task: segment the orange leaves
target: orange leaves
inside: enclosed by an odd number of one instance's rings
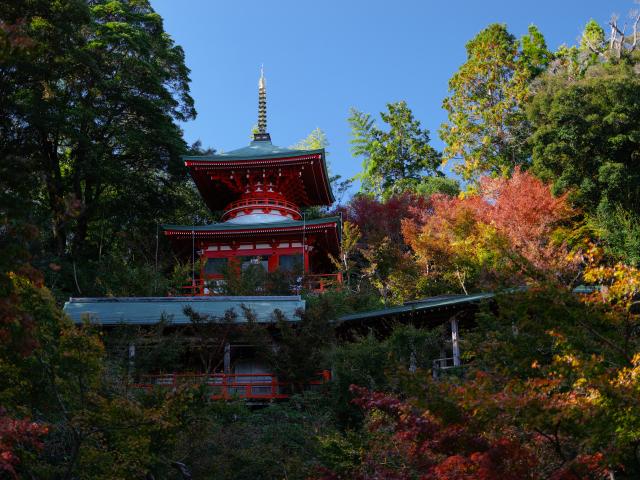
[[[406,219],[403,223],[403,234],[424,266],[428,266],[431,271],[439,271],[442,276],[458,277],[465,276],[467,282],[477,286],[493,288],[497,285],[515,285],[543,279],[558,280],[575,271],[577,262],[564,243],[556,238],[560,226],[571,219],[574,213],[567,201],[566,196],[554,197],[548,186],[530,174],[516,169],[510,178],[482,178],[478,193],[456,198],[433,195],[431,208],[420,212],[417,220]]]

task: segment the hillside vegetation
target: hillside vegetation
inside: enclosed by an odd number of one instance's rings
[[[147,392],[132,388],[121,341],[88,325],[74,325],[60,310],[68,296],[162,296],[190,281],[191,266],[176,258],[157,230],[161,223],[201,224],[215,220],[218,212],[207,212],[179,157],[206,151],[200,143],[188,146],[177,123],[196,117],[183,50],[173,42],[147,0],[11,0],[0,3],[0,477],[32,479],[181,479],[220,479],[533,479],[563,480],[640,478],[640,52],[636,17],[630,19],[631,33],[615,22],[605,28],[589,21],[578,44],[551,51],[536,26],[517,39],[504,24],[491,24],[467,41],[467,59],[452,76],[443,106],[449,117],[438,132],[447,146],[439,152],[406,102],[389,103],[379,117],[353,108],[349,116],[354,156],[362,161],[359,192],[331,208],[344,218],[341,254],[332,260],[345,279],[343,287],[307,298],[307,309],[295,328],[280,318],[280,348],[267,354],[274,371],[293,383],[324,367],[333,370],[333,381],[314,392],[300,390],[291,400],[254,410],[240,401],[210,402],[203,387],[187,386],[173,391]],[[332,323],[342,315],[393,306],[428,296],[495,291],[495,302],[480,306],[474,325],[461,334],[464,369],[434,380],[431,361],[439,356],[443,332],[400,325],[385,338],[367,336],[348,343],[335,338]],[[160,320],[156,331],[146,333],[152,347],[138,361],[137,374],[160,364],[176,367],[181,345],[163,332]],[[264,293],[263,279],[242,278],[228,293]],[[299,145],[317,149],[327,142],[318,129]],[[337,199],[349,190],[352,179],[331,178]],[[451,162],[464,184],[442,174],[443,162]],[[264,331],[250,327],[241,332],[259,346]],[[309,210],[308,218],[330,212]]]

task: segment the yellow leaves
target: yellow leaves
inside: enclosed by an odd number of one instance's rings
[[[628,310],[634,298],[640,291],[640,269],[621,263],[610,265],[603,263],[603,253],[601,249],[593,245],[588,251],[586,255],[588,264],[584,272],[584,278],[587,282],[596,284],[601,287],[599,292],[587,297],[589,301],[596,302],[602,302],[614,307],[621,308]]]
[[[558,355],[554,357],[554,361],[576,369],[582,366],[582,362],[580,358],[572,354],[566,354],[564,355]]]
[[[636,353],[632,359],[632,367],[626,367],[621,369],[615,377],[610,380],[610,385],[614,388],[621,388],[627,390],[637,391],[640,390],[640,353]]]

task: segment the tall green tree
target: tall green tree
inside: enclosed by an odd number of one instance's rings
[[[103,216],[123,231],[172,204],[172,178],[184,176],[179,160],[186,147],[176,122],[194,118],[195,112],[189,92],[189,72],[185,65],[183,52],[164,31],[161,17],[155,13],[147,0],[100,0],[92,2],[73,0],[23,2],[13,0],[0,4],[0,22],[10,24],[24,22],[25,32],[35,45],[27,51],[13,49],[0,65],[0,92],[2,113],[0,123],[0,156],[9,162],[12,154],[20,153],[34,162],[34,173],[43,179],[42,190],[31,198],[49,224],[52,244],[57,255],[81,255],[87,247],[95,221]]]
[[[311,150],[325,148],[330,144],[325,133],[322,129],[318,127],[311,132],[307,137],[294,144],[291,148],[305,150]],[[349,178],[342,180],[342,176],[338,174],[333,174],[330,161],[327,158],[327,165],[330,175],[329,182],[330,180],[331,187],[338,204],[341,204],[344,196],[351,187],[353,180]],[[324,153],[328,158],[329,151]]]
[[[422,128],[405,101],[387,104],[387,112],[381,112],[381,119],[388,127],[387,131],[379,128],[369,114],[352,109],[349,120],[352,130],[352,151],[354,156],[363,158],[363,172],[357,176],[362,182],[362,190],[382,198],[388,198],[394,194],[415,188],[425,176],[434,176],[443,175],[437,171],[441,156],[430,144],[430,131]]]
[[[509,32],[504,24],[491,24],[466,44],[467,60],[449,81],[450,96],[444,100],[443,107],[448,113],[448,122],[442,125],[440,134],[446,145],[443,154],[444,161],[461,160],[454,169],[467,180],[474,180],[483,174],[506,175],[517,165],[523,164],[527,159],[525,144],[528,131],[522,106],[529,96],[531,80],[541,73],[552,58],[543,36],[535,26],[530,26],[528,34],[520,42]]]
[[[606,49],[604,29],[595,20],[591,19],[585,26],[580,40],[579,51],[585,53],[595,61],[599,55],[602,55]]]
[[[640,210],[640,109],[640,79],[633,65],[626,61],[611,63],[597,64],[588,68],[582,77],[576,77],[567,71],[545,76],[527,111],[533,130],[530,140],[534,171],[542,178],[552,182],[556,193],[570,191],[572,200],[595,221],[603,236],[618,256],[635,263],[639,257],[633,222],[622,222],[623,218]],[[612,222],[615,217],[620,221]]]

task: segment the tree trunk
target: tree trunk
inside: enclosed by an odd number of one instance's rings
[[[67,237],[65,215],[66,217],[66,208],[64,200],[64,191],[57,149],[57,142],[51,142],[46,139],[46,134],[43,133],[43,143],[42,148],[46,187],[47,189],[52,226],[52,233],[54,250],[58,256],[64,256],[66,252]]]

